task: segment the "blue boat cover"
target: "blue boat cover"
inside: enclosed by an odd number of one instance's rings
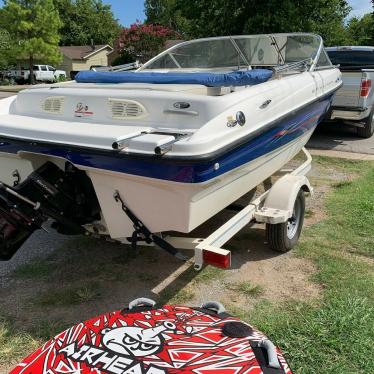
[[[77,74],[75,78],[78,83],[141,83],[164,84],[195,84],[204,85],[209,87],[238,86],[242,86],[259,84],[267,81],[272,75],[272,71],[267,69],[253,69],[255,70],[239,71],[224,73],[196,72],[188,73],[169,72],[165,73],[155,72],[108,72],[82,71]]]

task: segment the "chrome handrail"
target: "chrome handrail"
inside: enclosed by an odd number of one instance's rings
[[[289,63],[282,65],[277,66],[272,68],[272,69],[275,74],[276,75],[285,71],[293,70],[298,68],[302,68],[306,69],[313,64],[313,59],[309,58],[308,59],[302,60],[297,62]]]
[[[177,142],[187,137],[191,136],[191,134],[185,134],[177,136],[176,134],[170,134],[172,135],[176,138],[175,139],[167,142],[156,147],[155,148],[154,150],[155,154],[160,156],[165,154],[170,151],[171,151],[173,145]]]
[[[142,65],[138,60],[131,63],[114,66],[100,67],[91,69],[94,71],[101,72],[117,72],[130,70],[134,70],[140,68]]]
[[[148,131],[142,131],[134,134],[126,135],[122,137],[117,138],[112,144],[112,148],[115,150],[121,150],[127,146],[128,141],[132,139],[149,133]]]

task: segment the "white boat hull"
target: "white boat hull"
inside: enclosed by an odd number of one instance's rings
[[[147,227],[153,232],[174,231],[188,233],[239,198],[260,184],[266,179],[280,169],[299,152],[311,136],[312,132],[308,132],[302,137],[276,150],[208,182],[195,184],[179,183],[110,172],[103,170],[88,169],[87,173],[91,179],[97,195],[108,231],[111,237],[118,240],[124,240],[133,234],[133,224],[122,211],[120,206],[113,198],[114,191],[118,190],[126,204]]]
[[[108,171],[103,169],[87,168],[77,165],[81,170],[85,170],[91,180],[99,202],[102,214],[102,220],[97,227],[114,239],[124,241],[134,232],[133,224],[113,197],[115,191],[119,192],[126,204],[145,225],[153,232],[173,231],[188,233],[255,187],[280,169],[299,152],[311,136],[312,130],[303,136],[275,150],[207,182],[199,183],[182,183]],[[38,167],[48,160],[61,167],[66,160],[60,158],[46,157],[36,154],[22,152],[18,155],[10,154],[2,154],[0,158],[0,168],[9,179],[2,180],[10,186],[13,182],[12,171],[17,170],[22,181]]]

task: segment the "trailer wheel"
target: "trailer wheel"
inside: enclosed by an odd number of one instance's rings
[[[287,252],[293,248],[297,244],[302,228],[304,219],[305,207],[305,200],[304,191],[300,189],[297,196],[294,204],[292,217],[288,221],[284,223],[274,224],[266,224],[266,233],[267,241],[271,249],[281,252]]]
[[[370,138],[374,133],[374,109],[373,109],[370,114],[364,121],[364,126],[362,127],[357,127],[357,134],[359,137],[366,138]]]

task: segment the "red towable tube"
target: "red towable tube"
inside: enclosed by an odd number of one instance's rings
[[[246,373],[257,374],[292,374],[290,369],[280,350],[273,345],[263,334],[247,324],[225,313],[222,305],[214,302],[205,304],[200,308],[193,308],[182,306],[166,305],[156,309],[153,301],[146,299],[140,299],[131,303],[128,309],[104,314],[72,327],[54,337],[12,370],[9,374],[79,374],[98,373],[115,374],[137,374],[190,373],[209,374],[213,373],[232,374]]]

